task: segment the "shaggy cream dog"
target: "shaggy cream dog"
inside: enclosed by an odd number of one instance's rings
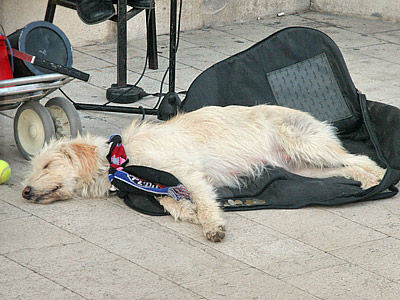
[[[194,204],[167,197],[161,198],[160,202],[174,218],[201,224],[205,236],[216,243],[225,237],[225,223],[220,209],[217,204],[215,188],[221,186],[237,187],[241,185],[241,178],[250,176],[255,177],[263,171],[266,165],[281,167],[297,174],[319,178],[335,176],[342,176],[360,181],[363,188],[368,188],[379,183],[386,171],[366,156],[350,154],[345,150],[336,136],[334,128],[323,122],[318,121],[307,113],[279,106],[261,105],[252,107],[237,106],[219,107],[207,107],[185,114],[180,114],[165,123],[134,121],[130,127],[123,132],[122,138],[126,152],[131,164],[147,166],[172,173],[185,185],[194,200]],[[83,197],[101,197],[107,195],[110,185],[108,178],[109,163],[106,158],[108,147],[105,138],[95,137],[89,135],[71,140],[62,139],[53,141],[42,150],[32,161],[33,170],[25,182],[26,186],[22,193],[23,197],[38,203],[48,203],[58,200],[63,200],[79,195]]]

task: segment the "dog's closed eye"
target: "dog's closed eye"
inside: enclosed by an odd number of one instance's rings
[[[46,169],[50,166],[51,162],[52,161],[50,161],[46,163],[43,167],[44,171]]]

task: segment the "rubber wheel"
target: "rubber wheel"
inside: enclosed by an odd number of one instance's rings
[[[78,113],[74,106],[71,102],[64,98],[60,97],[56,97],[51,99],[47,102],[45,106],[48,110],[52,118],[55,127],[56,137],[58,139],[64,137],[70,138],[71,137],[76,137],[77,135],[82,133],[82,127],[80,118]]]
[[[53,121],[48,110],[36,101],[29,101],[21,105],[17,110],[14,120],[14,137],[19,151],[25,159],[29,159],[40,151],[45,144],[55,137],[55,129]]]

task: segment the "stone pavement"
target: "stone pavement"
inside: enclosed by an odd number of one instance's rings
[[[12,119],[15,111],[0,111],[1,138],[0,158],[9,162],[13,170],[12,178],[0,187],[0,299],[257,299],[400,299],[400,196],[385,200],[335,207],[314,207],[295,210],[267,210],[225,213],[228,231],[224,242],[216,244],[208,242],[202,235],[200,227],[190,224],[174,222],[170,217],[152,217],[140,214],[130,209],[117,197],[98,199],[78,199],[46,205],[37,205],[25,202],[20,195],[22,187],[21,182],[29,165],[17,151],[13,137]],[[213,64],[246,48],[282,28],[295,25],[307,26],[319,29],[328,34],[341,48],[355,84],[371,100],[381,101],[400,107],[400,25],[373,20],[316,13],[303,14],[258,20],[253,22],[187,32],[182,32],[177,59],[177,90],[186,90],[197,75]],[[67,84],[63,89],[74,101],[101,104],[105,102],[105,91],[116,78],[116,44],[101,44],[74,49],[75,67],[92,73],[92,80],[89,84],[76,81]],[[120,132],[136,115],[79,111],[85,131],[106,136]],[[154,93],[160,90],[160,82],[168,63],[168,36],[159,36],[160,70],[148,70],[139,85],[148,92]],[[146,41],[140,40],[129,46],[129,83],[135,83],[143,67]],[[150,97],[139,104],[151,108],[157,100]],[[50,96],[62,95],[57,91]]]

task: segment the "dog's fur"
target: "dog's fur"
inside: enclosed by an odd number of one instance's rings
[[[206,237],[212,241],[221,241],[225,235],[225,224],[216,200],[215,188],[221,186],[237,187],[241,185],[241,177],[255,177],[263,171],[266,165],[281,167],[294,173],[306,176],[321,178],[335,176],[342,176],[360,181],[364,189],[378,184],[386,171],[366,156],[351,154],[344,149],[336,135],[333,127],[312,117],[307,113],[279,106],[260,105],[252,107],[235,106],[221,107],[207,107],[185,114],[180,114],[165,123],[136,121],[121,135],[130,164],[147,166],[173,173],[186,186],[194,200],[194,204],[184,201],[177,201],[168,197],[161,198],[160,202],[174,218],[201,224]],[[32,161],[33,170],[26,180],[26,187],[23,192],[24,197],[38,203],[49,203],[54,201],[67,199],[77,195],[84,197],[99,197],[107,195],[110,185],[108,178],[109,165],[106,157],[108,150],[106,139],[88,135],[71,140],[62,139],[53,141],[42,150]]]

